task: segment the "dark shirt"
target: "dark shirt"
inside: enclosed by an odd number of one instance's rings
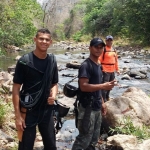
[[[24,57],[23,55],[18,61],[15,70],[14,79],[13,77],[13,82],[19,84],[23,85],[22,88],[27,93],[31,94],[35,93],[33,96],[34,98],[36,95],[36,92],[40,90],[41,90],[42,84],[42,80],[46,80],[44,74],[45,70],[46,71],[49,59],[48,60],[48,56],[44,59],[40,59],[37,57],[32,53],[33,55],[33,61],[31,67],[20,62],[25,62]],[[55,63],[53,76],[52,79],[52,84],[58,83],[58,73],[57,64]],[[53,74],[49,74],[50,77]],[[49,90],[48,92],[50,92],[50,88]],[[46,93],[48,94],[50,93]]]
[[[26,84],[27,81],[31,83],[31,85],[32,85],[37,82],[41,80],[45,71],[46,71],[46,69],[48,61],[48,57],[47,57],[44,59],[40,59],[33,54],[33,66],[35,67],[35,71],[34,69],[27,66],[19,62],[24,60],[22,56],[18,61],[16,65],[15,72],[13,80],[14,83],[21,84]],[[54,74],[52,80],[52,84],[58,83],[58,74],[57,65],[55,65],[54,68]]]
[[[79,70],[78,78],[82,78],[82,77],[90,79],[89,80],[89,84],[101,84],[102,82],[102,76],[101,65],[99,64],[94,63],[91,59],[88,58],[91,64],[91,68],[89,65],[90,64],[86,62],[88,61],[84,61],[81,66]],[[101,101],[101,90],[97,90],[99,91],[92,92],[90,93],[94,98],[95,99],[93,103],[92,108],[93,110],[97,110],[96,111],[101,109],[102,102]]]

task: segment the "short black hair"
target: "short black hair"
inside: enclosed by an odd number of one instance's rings
[[[46,33],[51,35],[51,32],[46,28],[40,28],[42,29],[38,29],[36,35],[37,38],[38,34],[39,33]]]

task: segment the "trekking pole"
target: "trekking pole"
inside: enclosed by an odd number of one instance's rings
[[[26,110],[27,112],[26,108],[21,108],[21,116],[24,120],[25,122],[26,114]],[[22,142],[23,131],[22,130],[18,130],[17,133],[19,141]]]

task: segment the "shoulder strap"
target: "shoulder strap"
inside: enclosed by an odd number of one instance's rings
[[[18,62],[22,64],[25,65],[29,65],[31,62],[33,65],[33,53],[31,52],[23,55],[23,59]]]
[[[24,55],[24,59],[27,64],[30,60],[29,59],[29,53],[28,53]]]
[[[104,50],[102,60],[104,60],[104,56],[106,52],[106,48],[104,46]]]
[[[87,63],[90,68],[91,76],[93,73],[93,67],[88,57],[85,61],[87,61]],[[74,78],[67,82],[68,83],[70,83],[78,77],[77,74]]]
[[[87,61],[89,68],[90,66],[90,72],[92,76],[93,73],[93,67],[88,57]]]
[[[51,63],[55,63],[56,61],[56,59],[53,53],[49,54],[48,55],[51,61]]]
[[[113,48],[113,51],[106,51],[106,50],[105,46],[104,49],[102,60],[104,60],[104,56],[106,52],[115,52],[116,54],[116,49]]]

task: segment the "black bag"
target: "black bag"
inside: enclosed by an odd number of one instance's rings
[[[57,103],[54,105],[53,113],[54,123],[55,131],[56,135],[61,128],[62,128],[62,124],[63,124],[61,120],[61,118],[66,116],[70,108],[71,107],[67,107],[67,106],[63,104],[58,101],[54,101]]]
[[[25,108],[29,110],[30,111],[34,109],[35,109],[36,106],[40,104],[39,100],[40,98],[45,99],[47,100],[52,82],[52,77],[54,69],[54,63],[56,63],[55,56],[52,54],[47,55],[49,56],[48,59],[49,59],[47,67],[43,77],[42,81],[40,81],[34,85],[26,89],[22,89],[20,92],[20,106]],[[34,69],[32,62],[33,62],[33,53],[31,52],[29,53],[24,55],[24,63],[23,61],[19,62],[28,67],[30,67]],[[37,86],[41,87],[40,88],[37,92],[31,93],[32,89]],[[47,76],[50,75],[52,75],[51,76]],[[52,69],[49,69],[50,68]]]
[[[77,94],[79,90],[80,89],[72,85],[70,85],[71,82],[79,76],[75,76],[73,79],[65,84],[63,90],[64,95],[70,98],[71,98],[77,95]],[[93,72],[93,68],[91,63],[89,59],[89,58],[85,60],[90,68],[91,75]]]
[[[70,98],[74,97],[77,93],[78,92],[78,88],[69,84],[70,83],[66,83],[63,89],[63,91],[64,95]]]
[[[65,96],[71,98],[75,96],[76,94],[77,96],[78,88],[72,85],[69,84],[73,81],[73,80],[77,78],[77,76],[75,76],[75,77],[64,85],[63,92]]]

